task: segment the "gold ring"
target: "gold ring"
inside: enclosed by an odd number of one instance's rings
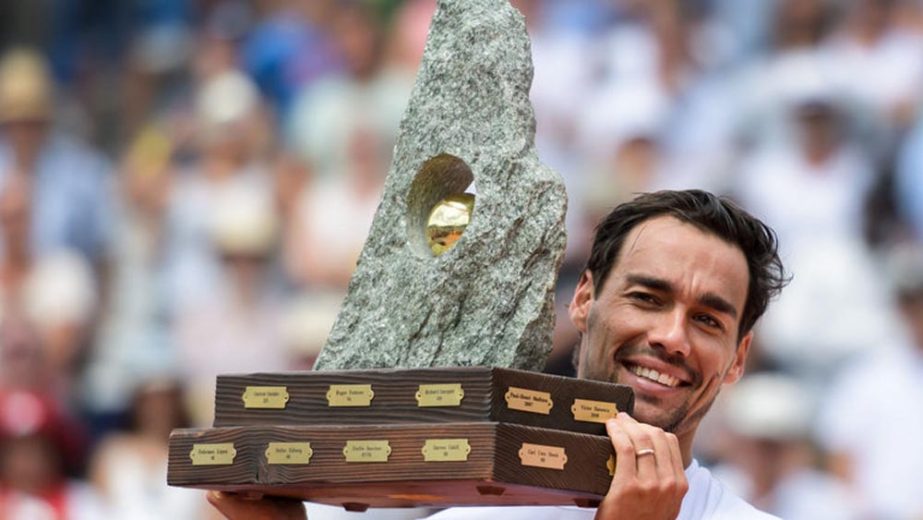
[[[647,448],[636,451],[636,457],[640,457],[646,455],[651,455],[655,454],[655,450],[651,448]]]

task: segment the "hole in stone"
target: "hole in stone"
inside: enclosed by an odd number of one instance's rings
[[[448,154],[440,154],[424,162],[411,185],[408,201],[408,221],[409,241],[414,251],[421,256],[439,256],[454,247],[470,223],[473,216],[475,197],[474,176],[467,164],[461,158]]]

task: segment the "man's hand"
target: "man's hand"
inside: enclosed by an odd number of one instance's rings
[[[229,520],[307,520],[305,508],[301,501],[271,497],[266,497],[256,500],[246,499],[238,495],[216,491],[210,491],[207,495],[208,501],[223,515]]]
[[[619,519],[648,520],[673,520],[678,516],[683,498],[688,489],[688,483],[685,476],[682,456],[676,436],[656,427],[638,422],[625,413],[619,413],[615,419],[606,422],[607,431],[616,453],[616,467],[610,489],[598,508],[596,520]]]

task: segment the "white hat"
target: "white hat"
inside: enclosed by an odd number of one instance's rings
[[[214,245],[223,253],[234,253],[258,255],[268,255],[276,241],[278,220],[270,197],[249,186],[241,185],[227,188],[219,194],[211,222],[211,234]]]
[[[259,98],[257,88],[249,77],[238,71],[229,71],[220,74],[208,80],[199,91],[196,103],[197,114],[206,130],[212,130],[243,121],[256,107]]]
[[[304,355],[315,355],[319,353],[325,343],[335,321],[342,301],[342,295],[318,293],[312,293],[300,296],[288,304],[287,308],[283,314],[281,328],[287,345],[296,353]]]
[[[745,377],[734,386],[729,388],[725,406],[727,424],[732,431],[748,437],[777,440],[793,440],[803,438],[809,434],[812,409],[811,396],[798,382],[789,376],[771,373],[761,373]]]
[[[51,118],[53,92],[52,81],[44,58],[36,52],[28,49],[16,49],[5,54],[0,65],[0,122],[31,121],[45,121]]]
[[[625,143],[639,137],[656,139],[663,128],[667,118],[669,109],[668,100],[659,86],[642,81],[610,89],[587,105],[580,119],[580,139],[587,153],[607,155]]]
[[[91,267],[85,259],[77,254],[69,251],[62,251],[43,256],[29,274],[24,284],[25,310],[29,318],[41,327],[63,324],[86,324],[96,310],[97,292]]]
[[[896,246],[888,253],[885,264],[886,272],[895,292],[900,295],[923,294],[923,245],[916,243],[905,243]]]

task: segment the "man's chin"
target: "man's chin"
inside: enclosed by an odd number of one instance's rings
[[[664,412],[664,408],[662,403],[655,404],[650,402],[645,398],[636,394],[636,398],[633,417],[640,422],[658,427],[668,432],[674,433],[682,416],[682,410],[674,409],[674,414],[668,414]]]

